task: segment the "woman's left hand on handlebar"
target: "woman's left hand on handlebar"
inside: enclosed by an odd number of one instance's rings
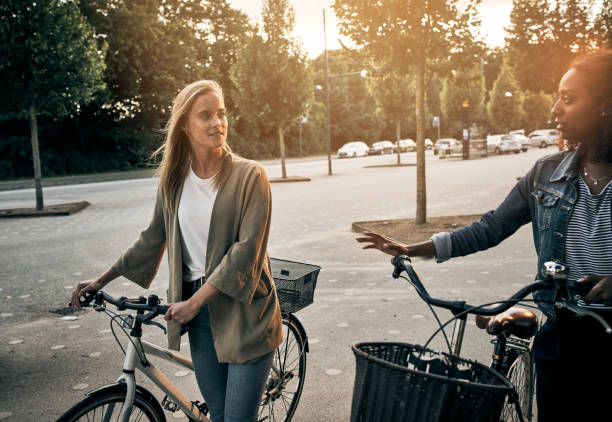
[[[612,305],[612,276],[606,276],[588,275],[578,280],[579,283],[584,282],[597,282],[593,287],[584,297],[585,302],[590,303],[598,303],[608,305]]]
[[[164,315],[164,319],[167,321],[172,320],[184,325],[186,324],[196,317],[199,312],[200,308],[191,301],[188,300],[170,304],[168,311]]]

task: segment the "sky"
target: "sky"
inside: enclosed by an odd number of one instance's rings
[[[327,49],[340,49],[339,37],[337,25],[338,21],[332,9],[333,0],[289,0],[295,9],[296,19],[294,35],[300,37],[309,57],[314,58],[324,51],[323,21],[323,9],[326,9]],[[482,0],[479,8],[482,20],[481,32],[485,38],[485,42],[491,46],[502,46],[504,42],[504,26],[509,25],[512,6],[512,0]],[[261,22],[261,0],[228,0],[232,7],[240,9],[248,15],[253,22]],[[460,8],[464,0],[459,1]]]

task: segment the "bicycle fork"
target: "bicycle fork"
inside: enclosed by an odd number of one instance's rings
[[[465,331],[466,319],[465,315],[455,320],[454,325],[453,334],[451,340],[451,354],[455,356],[460,356],[461,349]]]
[[[139,358],[138,356],[138,352],[142,352],[142,346],[140,351],[137,350],[134,342],[130,341],[127,348],[123,368],[123,373],[117,380],[118,383],[122,382],[126,384],[126,396],[125,401],[120,413],[118,420],[122,422],[128,422],[133,409],[136,388],[135,371],[136,363]]]

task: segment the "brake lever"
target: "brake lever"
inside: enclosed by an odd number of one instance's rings
[[[156,326],[161,329],[164,333],[165,335],[167,332],[166,327],[164,326],[160,323],[156,321],[152,320],[147,320],[149,321],[143,321],[143,324],[146,325],[152,325]]]
[[[573,312],[578,316],[590,316],[597,320],[604,328],[607,334],[612,334],[612,329],[607,322],[602,316],[595,312],[580,306],[572,304],[565,302],[560,302],[562,303],[557,303],[557,307],[561,308],[565,308]]]

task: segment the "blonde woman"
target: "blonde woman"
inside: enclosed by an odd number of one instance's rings
[[[281,315],[271,273],[267,247],[271,214],[271,200],[269,183],[264,169],[257,163],[232,154],[226,142],[228,125],[222,90],[216,82],[203,80],[188,85],[175,98],[164,145],[155,153],[163,156],[158,171],[160,182],[151,222],[129,249],[123,253],[114,265],[97,278],[78,283],[72,295],[72,304],[79,307],[79,299],[84,293],[98,290],[121,275],[146,288],[152,283],[166,247],[168,251],[169,275],[168,302],[172,304],[166,314],[169,348],[179,350],[181,331],[187,331],[198,385],[208,405],[214,422],[254,421],[272,361],[273,351],[282,341]]]

